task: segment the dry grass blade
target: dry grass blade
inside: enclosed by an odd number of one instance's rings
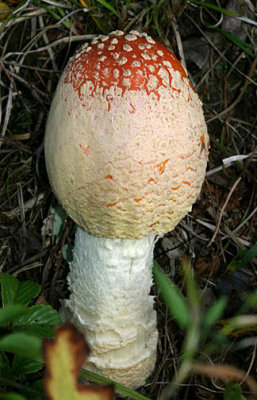
[[[255,72],[257,64],[257,56],[256,56],[252,64],[249,72],[246,78],[246,80],[242,89],[239,95],[233,103],[224,110],[216,115],[207,120],[207,123],[209,123],[213,121],[217,118],[219,118],[227,114],[234,109],[244,95],[248,86],[250,82],[253,83],[253,82],[251,79],[253,76]]]
[[[188,15],[187,14],[187,18],[191,21],[191,23],[197,27],[197,28],[205,38],[220,56],[222,58],[230,65],[233,66],[233,64],[228,58],[224,56],[220,50],[218,48],[209,38],[195,21]],[[249,76],[245,74],[240,70],[238,68],[234,67],[234,70],[237,72],[254,85],[257,86],[257,83]]]
[[[244,382],[248,385],[254,400],[256,398],[257,392],[257,383],[253,377],[249,376],[243,371],[235,367],[228,365],[222,364],[224,365],[217,365],[213,364],[213,365],[193,363],[192,366],[192,372],[197,373],[213,378],[219,379],[225,382],[231,380],[240,382]]]
[[[43,46],[39,48],[32,50],[28,50],[27,53],[28,54],[36,53],[45,51],[46,50],[50,50],[48,49],[62,44],[77,42],[84,42],[93,39],[93,37],[96,35],[77,35],[79,36],[65,37],[64,37],[53,42],[52,42],[46,46]]]
[[[12,83],[10,83],[8,97],[6,108],[4,121],[3,124],[1,134],[2,138],[5,135],[8,124],[10,118],[12,106],[13,94],[13,87]],[[0,148],[1,146],[1,141],[0,143]]]
[[[239,183],[241,179],[241,177],[239,177],[234,183],[231,188],[229,192],[225,202],[221,209],[218,220],[216,228],[214,233],[208,245],[209,246],[213,243],[219,231],[220,226],[223,215],[231,197],[235,189]]]

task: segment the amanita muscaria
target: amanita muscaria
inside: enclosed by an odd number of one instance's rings
[[[180,63],[168,49],[144,33],[115,31],[106,36],[99,36],[89,44],[85,44],[69,62],[60,79],[51,107],[46,127],[45,148],[46,165],[53,192],[68,214],[78,224],[69,276],[70,299],[64,301],[63,312],[86,336],[91,349],[91,355],[87,367],[127,386],[136,387],[144,384],[155,365],[157,341],[156,313],[153,309],[153,297],[149,295],[152,282],[152,265],[154,244],[158,236],[173,229],[192,207],[200,192],[205,173],[207,159],[208,135],[200,101]]]

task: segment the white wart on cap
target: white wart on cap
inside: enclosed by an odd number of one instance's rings
[[[166,232],[172,230],[191,208],[199,194],[206,169],[208,137],[200,101],[180,63],[168,49],[145,34],[140,34],[134,31],[128,34],[116,30],[108,36],[100,36],[84,46],[69,62],[59,82],[47,123],[45,143],[47,169],[53,190],[58,199],[72,219],[85,230],[96,236],[126,238],[139,238],[147,235]]]

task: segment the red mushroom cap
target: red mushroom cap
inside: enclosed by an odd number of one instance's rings
[[[116,30],[107,36],[100,36],[84,46],[69,62],[58,85],[48,118],[45,141],[46,163],[50,181],[54,192],[63,206],[76,223],[95,236],[138,238],[149,234],[166,232],[174,228],[190,209],[199,194],[205,173],[207,158],[208,136],[200,101],[179,61],[168,49],[145,34],[133,31],[128,34]]]
[[[145,34],[139,36],[137,32],[128,34],[116,31],[107,36],[103,36],[94,40],[91,45],[86,44],[78,55],[68,65],[64,81],[66,83],[71,83],[83,104],[83,97],[81,89],[87,81],[92,82],[91,96],[96,95],[96,89],[102,88],[104,97],[104,93],[114,87],[121,89],[121,95],[127,90],[139,91],[145,90],[148,95],[155,94],[158,100],[160,96],[158,91],[161,86],[166,87],[167,83],[165,79],[167,75],[169,79],[169,86],[175,91],[182,91],[171,85],[173,77],[169,66],[179,72],[182,79],[186,79],[191,86],[187,78],[187,74],[178,60],[168,49]],[[109,109],[111,106],[112,98],[107,98]],[[190,100],[190,93],[188,93],[188,100]],[[154,80],[154,85],[149,83]]]

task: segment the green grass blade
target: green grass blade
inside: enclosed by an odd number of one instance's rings
[[[193,0],[192,3],[198,5],[202,7],[211,9],[215,11],[219,12],[232,17],[239,17],[241,16],[237,13],[233,11],[228,10],[223,8],[206,2]]]
[[[227,303],[227,298],[225,297],[220,297],[206,313],[203,320],[205,325],[209,327],[216,323],[218,319],[220,319],[226,307]]]
[[[59,21],[59,20],[63,18],[57,13],[53,10],[49,8],[49,7],[37,0],[32,0],[33,3],[37,6],[44,9],[55,18],[55,19]],[[70,27],[70,21],[67,19],[66,19],[62,21],[62,23],[65,27],[69,29]]]
[[[126,387],[107,378],[85,369],[82,369],[81,373],[80,371],[80,376],[92,382],[102,385],[106,385],[110,384],[114,385],[115,389],[115,391],[120,393],[125,396],[127,396],[135,400],[152,400],[147,397],[133,390]]]
[[[161,36],[161,32],[158,19],[158,2],[155,0],[153,7],[153,20],[157,31],[159,36]]]
[[[187,294],[188,299],[190,304],[191,304],[192,308],[197,308],[199,307],[200,299],[198,290],[195,279],[194,278],[194,273],[190,262],[188,258],[186,258],[182,260],[182,265],[186,280]]]
[[[17,393],[11,392],[5,394],[3,394],[5,393],[1,394],[1,399],[4,400],[27,400],[24,396]]]
[[[257,258],[257,244],[252,247],[252,248],[245,252],[246,251],[239,252],[232,260],[227,267],[227,270],[230,271],[234,271],[241,268],[249,262],[251,262],[256,256]]]
[[[84,6],[79,2],[75,0],[68,0],[75,5],[77,7],[83,9],[86,7]]]
[[[255,331],[256,330],[257,324],[257,316],[255,315],[242,315],[234,317],[233,317],[227,320],[226,324],[224,326],[220,331],[223,335],[227,336],[231,334],[232,332],[237,330],[240,329],[245,329],[251,330],[252,327]]]
[[[182,349],[182,355],[180,364],[177,369],[174,377],[162,392],[158,400],[166,400],[174,398],[180,384],[184,382],[192,371],[192,363],[199,348],[199,343],[201,339],[201,317],[200,300],[197,286],[190,261],[187,259],[183,259],[182,264],[186,280],[188,303],[188,305],[186,309],[188,314],[188,320],[186,327],[185,337]]]
[[[169,309],[170,313],[174,318],[180,327],[183,329],[187,326],[190,320],[190,314],[188,306],[186,301],[183,295],[161,269],[158,264],[154,260],[153,267],[153,272],[155,281],[160,291],[165,303]]]
[[[119,13],[107,2],[104,0],[97,0],[98,3],[102,5],[102,6],[106,8],[110,11],[120,19],[121,19],[121,17]]]
[[[218,28],[212,28],[216,31],[220,33],[242,50],[251,57],[254,58],[255,56],[252,45],[241,40],[232,34],[226,31],[222,30]]]

